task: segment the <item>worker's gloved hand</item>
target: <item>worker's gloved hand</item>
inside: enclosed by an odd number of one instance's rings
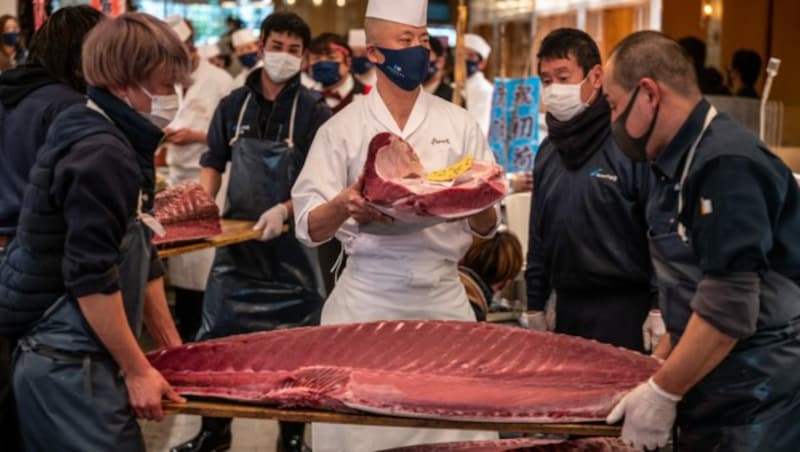
[[[169,384],[157,370],[151,366],[149,366],[140,372],[136,372],[125,375],[125,382],[128,392],[128,396],[130,404],[137,418],[148,420],[160,421],[163,419],[162,400],[162,396],[173,402],[183,403],[187,402],[183,397],[179,396]]]
[[[257,240],[264,241],[268,241],[278,236],[282,233],[284,224],[288,218],[288,210],[284,204],[279,203],[263,213],[253,229],[262,231],[262,236]]]
[[[672,427],[676,417],[676,405],[682,398],[669,393],[660,388],[651,378],[628,393],[614,408],[605,421],[610,425],[618,422],[624,417],[621,439],[627,444],[638,450],[664,447],[668,441]]]
[[[524,327],[532,330],[545,332],[549,330],[548,329],[545,315],[544,311],[529,311],[520,315],[520,324]]]
[[[645,351],[651,352],[650,351],[655,350],[661,338],[666,332],[666,328],[660,310],[655,309],[650,311],[642,327],[643,338]]]

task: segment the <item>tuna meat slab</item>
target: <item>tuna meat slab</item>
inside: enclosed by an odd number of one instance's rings
[[[221,233],[220,212],[215,202],[197,182],[189,182],[176,185],[157,193],[155,201],[155,218],[164,228],[167,234],[161,237],[155,234],[152,241],[156,244],[204,239]]]
[[[396,135],[386,132],[377,135],[371,140],[363,174],[364,182],[362,192],[365,199],[389,215],[405,221],[414,222],[413,217],[436,217],[447,219],[465,217],[483,210],[499,201],[505,195],[506,189],[502,168],[493,162],[472,161],[459,171],[454,170],[453,175],[458,174],[451,180],[431,181],[421,163],[420,159],[408,143]]]
[[[382,452],[634,452],[634,449],[626,445],[618,438],[591,438],[571,440],[522,438],[501,440],[446,443],[412,446],[386,450]]]
[[[302,407],[351,412],[358,411],[399,416],[458,420],[547,423],[603,420],[617,402],[626,392],[647,379],[659,366],[654,359],[637,353],[581,338],[473,322],[419,321],[386,321],[369,323],[290,329],[236,336],[157,351],[148,355],[153,364],[181,394],[288,407]]]

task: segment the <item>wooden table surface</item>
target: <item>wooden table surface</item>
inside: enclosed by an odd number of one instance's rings
[[[166,258],[199,250],[210,248],[215,248],[243,242],[255,239],[261,236],[261,231],[253,231],[252,228],[255,222],[248,221],[221,219],[222,233],[218,235],[202,240],[188,243],[168,244],[158,246],[158,253],[160,258]]]
[[[556,434],[565,434],[577,436],[598,436],[615,437],[620,435],[620,427],[607,425],[603,423],[564,423],[560,424],[506,423],[440,420],[367,414],[344,413],[303,409],[286,409],[229,402],[203,401],[190,401],[185,404],[178,404],[171,402],[164,402],[165,414],[183,414],[216,417],[249,418],[266,419],[295,422],[307,422],[405,427],[475,430],[506,432]]]

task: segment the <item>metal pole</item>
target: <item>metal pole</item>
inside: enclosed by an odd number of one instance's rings
[[[466,78],[466,59],[464,43],[464,35],[466,31],[468,10],[464,0],[459,0],[458,12],[458,16],[456,28],[457,34],[454,64],[454,79],[455,87],[452,102],[458,105],[462,105],[462,93]]]

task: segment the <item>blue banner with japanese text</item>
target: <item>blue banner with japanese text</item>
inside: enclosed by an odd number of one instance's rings
[[[491,123],[489,142],[497,160],[504,168],[507,173],[522,172],[528,172],[532,170],[535,156],[539,143],[539,128],[538,121],[541,90],[541,85],[539,77],[496,79],[492,106]]]

